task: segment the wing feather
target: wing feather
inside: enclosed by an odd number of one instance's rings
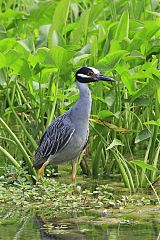
[[[68,114],[66,113],[58,118],[47,128],[40,141],[39,144],[38,148],[35,154],[35,166],[42,161],[46,159],[51,155],[55,155],[56,153],[60,151],[66,146],[69,141],[75,130],[74,126],[71,121]]]

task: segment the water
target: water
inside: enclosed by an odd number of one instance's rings
[[[6,209],[5,206],[0,206],[0,240],[41,240],[39,239],[48,240],[113,240],[117,239],[122,240],[139,240],[143,239],[148,240],[160,240],[160,207],[139,206],[129,209],[117,209],[113,210],[101,209],[96,210],[94,209],[84,210],[77,213],[75,210],[70,212],[55,212],[50,209],[45,209],[37,211],[33,208],[28,210],[12,207]]]

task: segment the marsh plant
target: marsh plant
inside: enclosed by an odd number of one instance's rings
[[[120,174],[125,185],[132,191],[139,187],[144,186],[155,181],[159,174],[159,163],[160,141],[159,137],[160,115],[160,14],[160,6],[157,0],[143,0],[139,1],[129,0],[105,1],[87,0],[73,1],[69,0],[55,1],[17,1],[13,0],[9,1],[1,0],[0,5],[0,131],[0,159],[0,169],[2,176],[7,170],[9,165],[13,165],[21,171],[26,171],[25,176],[34,178],[35,172],[32,166],[33,154],[40,138],[46,127],[59,115],[63,113],[74,104],[78,97],[78,93],[75,84],[74,73],[80,66],[94,66],[104,73],[118,80],[114,86],[103,83],[91,86],[93,101],[90,123],[90,135],[87,148],[81,159],[82,172],[86,174],[91,173],[91,177],[96,178],[109,176],[113,174]]]

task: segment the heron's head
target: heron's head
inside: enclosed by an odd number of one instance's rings
[[[83,67],[79,69],[76,73],[76,80],[81,83],[87,83],[91,82],[104,81],[115,82],[115,80],[113,78],[106,76],[102,74],[100,74],[100,72],[96,69],[92,67]]]

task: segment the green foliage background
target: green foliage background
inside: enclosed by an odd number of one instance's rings
[[[8,172],[8,165],[13,164],[18,170],[26,169],[30,175],[34,176],[35,172],[32,166],[32,157],[40,137],[47,126],[58,116],[72,106],[77,99],[77,90],[75,84],[74,72],[81,66],[94,66],[104,73],[117,80],[117,84],[112,86],[105,83],[101,83],[91,86],[93,100],[92,113],[90,121],[90,136],[87,150],[81,161],[81,166],[84,173],[89,173],[89,167],[93,177],[104,176],[114,173],[120,173],[124,183],[131,191],[140,186],[145,186],[148,181],[154,181],[158,175],[160,144],[159,134],[160,118],[160,60],[160,4],[158,0],[139,0],[95,1],[86,0],[73,1],[69,0],[55,1],[32,1],[0,0],[0,7],[0,128],[0,138],[1,142],[0,149],[0,159],[1,173]]]

